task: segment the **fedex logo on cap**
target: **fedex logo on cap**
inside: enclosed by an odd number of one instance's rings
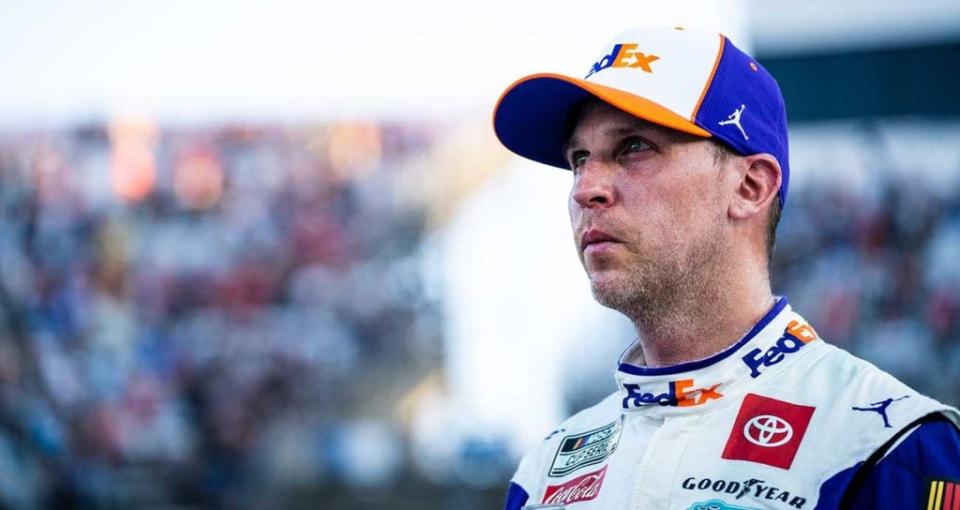
[[[595,73],[610,67],[621,68],[638,68],[648,73],[653,73],[651,65],[655,61],[660,59],[658,55],[646,54],[637,50],[638,44],[634,43],[618,43],[613,46],[612,51],[593,64],[585,78],[588,78]]]

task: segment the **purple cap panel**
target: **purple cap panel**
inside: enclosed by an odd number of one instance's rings
[[[775,79],[752,58],[737,48],[725,37],[723,53],[712,81],[694,121],[741,155],[768,153],[777,158],[782,170],[782,183],[779,193],[781,209],[786,201],[789,177],[788,140],[784,100]]]

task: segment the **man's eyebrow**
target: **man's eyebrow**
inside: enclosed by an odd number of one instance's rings
[[[608,129],[603,132],[603,136],[610,138],[617,138],[638,133],[650,128],[644,124],[639,123],[635,125],[616,126]],[[565,158],[571,148],[580,145],[582,145],[579,139],[575,137],[572,137],[563,145],[562,152]]]
[[[571,148],[578,145],[581,145],[579,139],[572,137],[562,146],[562,155],[565,159]]]
[[[608,129],[603,134],[608,137],[621,137],[627,135],[635,134],[640,131],[642,131],[646,128],[649,129],[645,125],[641,124],[626,126],[620,126]]]

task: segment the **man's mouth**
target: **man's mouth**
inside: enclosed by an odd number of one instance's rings
[[[620,243],[620,240],[600,230],[591,228],[583,232],[580,241],[580,247],[581,251],[585,251],[589,248],[593,251],[601,249],[615,243]]]

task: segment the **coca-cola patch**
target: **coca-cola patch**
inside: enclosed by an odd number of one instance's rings
[[[567,505],[577,502],[595,499],[598,495],[601,489],[607,468],[605,465],[602,469],[579,476],[570,480],[563,484],[559,485],[547,486],[542,504],[552,504]]]

